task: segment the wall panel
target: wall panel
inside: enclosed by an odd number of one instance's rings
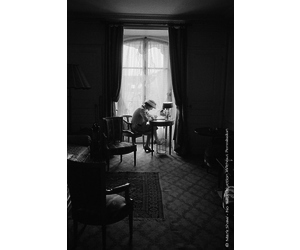
[[[213,50],[207,50],[194,48],[190,48],[188,52],[188,88],[187,92],[188,96],[188,117],[189,135],[191,147],[194,154],[202,152],[207,144],[208,138],[203,138],[195,135],[194,131],[196,128],[209,126],[210,127],[217,127],[221,126],[222,113],[223,109],[224,75],[224,50],[219,49]]]

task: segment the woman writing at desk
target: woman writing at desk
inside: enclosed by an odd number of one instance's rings
[[[150,114],[149,115],[149,111],[156,108],[156,103],[152,100],[147,100],[144,104],[133,113],[132,120],[132,130],[138,133],[142,134],[147,135],[146,144],[145,142],[144,149],[146,153],[149,153],[155,151],[149,147],[152,128],[150,124],[149,125],[149,121],[156,119],[157,117]],[[158,139],[156,129],[157,131],[157,127],[155,127],[154,130],[154,137],[156,141],[158,144],[160,143]]]

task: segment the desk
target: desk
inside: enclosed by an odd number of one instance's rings
[[[152,128],[152,133],[151,131],[152,139],[152,143],[151,141],[152,148],[153,150],[153,141],[154,127],[160,127],[158,126],[165,127],[167,131],[167,126],[168,128],[169,126],[169,154],[171,155],[172,142],[171,144],[172,137],[172,126],[174,123],[174,121],[164,120],[154,120],[149,122]],[[166,130],[165,133],[165,138],[167,138],[167,132]],[[151,153],[153,157],[153,152],[151,152]]]

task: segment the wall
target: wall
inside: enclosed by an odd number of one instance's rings
[[[201,127],[220,127],[224,125],[224,104],[228,101],[229,97],[225,99],[226,84],[228,65],[228,28],[225,24],[219,23],[195,23],[188,26],[187,71],[188,126],[188,133],[190,144],[190,151],[194,154],[202,153],[209,142],[210,138],[195,134],[194,129]],[[231,107],[227,105],[227,114],[231,116]]]
[[[100,21],[91,19],[92,20],[70,19],[68,22],[68,45],[67,54],[68,64],[79,64],[83,71],[92,89],[84,90],[80,90],[70,89],[71,93],[72,113],[72,132],[77,131],[83,128],[91,128],[94,122],[99,122],[99,113],[101,113],[101,106],[100,104],[102,96],[103,73],[104,47],[104,26]]]
[[[234,34],[233,29],[232,29],[229,34],[228,43],[228,61],[226,75],[226,85],[225,94],[224,111],[223,127],[228,127],[229,129],[234,130]]]

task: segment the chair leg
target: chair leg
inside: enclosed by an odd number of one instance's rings
[[[132,210],[129,214],[129,231],[130,235],[129,238],[129,242],[130,246],[132,244],[133,232],[133,212]]]
[[[106,225],[102,225],[102,245],[104,250],[106,249]]]
[[[120,162],[122,162],[122,155],[120,155]]]
[[[134,166],[136,166],[136,149],[134,152]]]
[[[73,220],[73,227],[74,233],[73,231],[74,235],[73,233],[74,241],[74,247],[78,246],[77,245],[77,235],[78,225],[77,221]]]

